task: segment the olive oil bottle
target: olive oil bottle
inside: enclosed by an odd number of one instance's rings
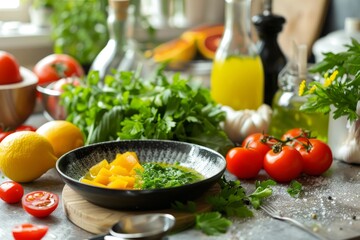
[[[280,73],[278,78],[279,90],[276,92],[272,102],[272,108],[273,110],[271,122],[269,128],[269,133],[279,138],[288,130],[294,128],[303,128],[311,131],[312,136],[324,141],[327,142],[329,116],[325,114],[304,112],[300,110],[301,105],[306,102],[307,97],[303,96],[299,96],[299,85],[304,79],[308,84],[312,81],[317,81],[316,77],[307,73],[306,52],[306,46],[299,46],[298,52],[297,54],[301,56],[295,61],[290,61]]]

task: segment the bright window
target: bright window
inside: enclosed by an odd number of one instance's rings
[[[0,9],[14,9],[19,8],[20,4],[20,0],[0,0]]]

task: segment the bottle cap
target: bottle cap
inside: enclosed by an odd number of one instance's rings
[[[116,19],[121,20],[125,20],[127,17],[127,11],[129,4],[129,0],[109,0],[109,6],[113,9],[115,13]]]
[[[282,27],[285,22],[286,21],[284,17],[272,13],[272,1],[270,0],[265,0],[263,13],[258,15],[253,16],[252,20],[258,31],[262,32],[271,33],[279,33],[282,29]]]

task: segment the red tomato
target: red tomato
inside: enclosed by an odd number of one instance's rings
[[[301,142],[306,143],[308,142],[308,138],[310,137],[311,132],[308,130],[300,128],[293,128],[284,133],[281,138],[283,140],[287,140],[296,139],[290,142],[291,146],[295,147],[301,143]]]
[[[269,150],[271,150],[271,146],[277,142],[274,139],[270,140],[267,139],[268,135],[260,133],[255,133],[246,137],[242,143],[242,147],[250,148],[253,149],[258,152],[264,157]]]
[[[32,126],[28,125],[22,125],[18,127],[14,130],[6,131],[2,131],[0,128],[0,142],[6,137],[12,133],[16,132],[17,131],[36,131],[36,128]]]
[[[59,202],[59,198],[56,194],[44,191],[36,191],[26,194],[22,199],[22,205],[25,210],[30,214],[36,217],[42,218],[47,216],[51,214],[57,207]]]
[[[248,179],[255,178],[258,174],[262,167],[263,163],[263,159],[260,153],[252,149],[239,147],[236,147],[229,150],[226,156],[227,170],[238,178],[241,179]]]
[[[30,125],[22,125],[18,127],[17,127],[15,131],[36,131],[36,128]]]
[[[17,225],[12,229],[12,233],[15,240],[39,240],[43,238],[46,234],[48,230],[48,227],[44,225],[36,225],[28,223],[24,223],[26,224]]]
[[[16,131],[7,131],[5,132],[0,132],[0,142],[6,137],[12,133]]]
[[[7,203],[11,204],[20,202],[22,197],[24,193],[24,191],[23,187],[19,183],[12,181],[6,181],[0,184],[0,198]]]
[[[21,76],[19,64],[18,65],[17,61],[13,55],[4,51],[0,51],[0,85],[10,84],[17,83],[22,81],[22,76]]]
[[[288,182],[298,177],[301,173],[303,169],[303,160],[301,154],[294,148],[289,146],[285,146],[281,147],[276,146],[270,151],[265,155],[264,162],[264,168],[268,175],[276,181],[281,182]]]
[[[39,80],[39,84],[48,83],[58,80],[65,77],[70,77],[75,76],[80,77],[84,75],[84,71],[82,67],[79,62],[72,57],[68,55],[64,54],[51,54],[42,59],[35,65],[34,69],[34,73],[38,76]]]
[[[299,151],[303,158],[303,163],[304,167],[303,172],[307,174],[316,176],[320,175],[329,169],[332,163],[333,159],[331,150],[329,146],[325,143],[320,140],[316,139],[309,139],[309,144],[305,146],[299,145],[295,148]]]

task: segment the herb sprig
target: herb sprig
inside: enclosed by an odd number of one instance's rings
[[[272,192],[271,186],[276,185],[276,182],[272,180],[261,181],[256,181],[255,185],[256,187],[255,191],[247,195],[245,190],[239,180],[233,181],[227,181],[223,176],[220,182],[221,190],[219,194],[212,196],[207,199],[212,206],[212,212],[198,214],[196,218],[196,228],[201,230],[206,234],[211,235],[215,235],[226,232],[226,230],[231,226],[231,222],[226,217],[239,217],[243,218],[248,217],[252,217],[253,213],[249,207],[249,204],[256,209],[260,207],[262,200],[271,196]]]
[[[306,86],[304,81],[300,86],[299,91],[299,95],[309,95],[306,103],[301,106],[301,110],[312,112],[329,113],[331,110],[330,105],[334,106],[333,118],[336,119],[342,116],[346,116],[348,120],[353,121],[359,118],[356,112],[357,102],[360,101],[360,43],[353,39],[350,45],[346,45],[347,49],[346,51],[334,54],[330,52],[324,54],[325,58],[320,62],[314,65],[310,70],[310,72],[324,75],[325,82],[323,83],[315,81]]]
[[[192,85],[188,79],[181,78],[179,74],[174,74],[171,79],[166,76],[162,67],[156,71],[153,77],[146,79],[141,78],[133,72],[114,72],[113,76],[108,75],[102,85],[97,71],[90,72],[85,80],[85,84],[80,86],[68,86],[61,96],[61,103],[65,108],[68,115],[67,120],[80,127],[86,137],[86,144],[119,139],[169,139],[195,143],[201,145],[206,146],[224,154],[234,145],[219,125],[225,118],[225,112],[211,99],[209,90],[199,85]]]

